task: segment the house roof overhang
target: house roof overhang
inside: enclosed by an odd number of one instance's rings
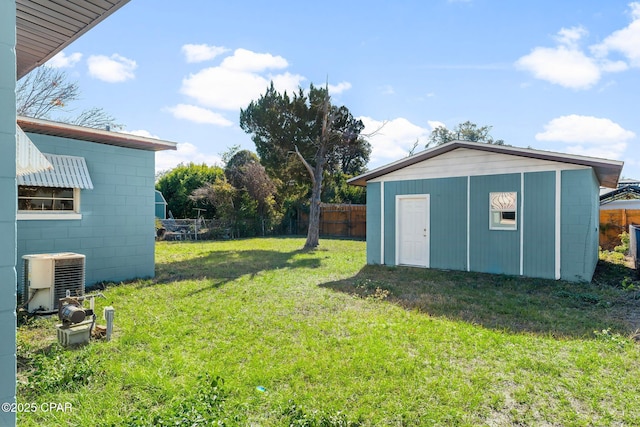
[[[16,0],[16,39],[17,79],[21,78],[38,66],[43,64],[74,41],[124,5],[130,0]]]
[[[24,132],[61,137],[128,148],[150,151],[176,150],[177,143],[163,140],[122,133],[83,127],[69,124],[20,116],[17,119],[17,123]]]
[[[459,148],[464,148],[511,155],[535,159],[592,167],[601,186],[616,188],[624,162],[615,160],[610,160],[585,156],[565,154],[547,151],[521,148],[517,147],[465,141],[453,141],[448,143],[431,148],[414,155],[372,170],[348,180],[348,184],[359,186],[366,186],[367,181],[374,179],[417,163],[422,162]]]

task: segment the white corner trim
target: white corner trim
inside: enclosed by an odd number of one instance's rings
[[[383,265],[385,264],[385,249],[384,251],[385,243],[385,204],[384,200],[385,196],[384,191],[384,180],[380,184],[380,196],[381,200],[380,205],[381,212],[380,216],[381,220],[380,241],[381,246],[380,249],[380,264]]]
[[[555,279],[558,280],[561,278],[561,203],[562,199],[561,194],[561,171],[557,169],[555,176]]]
[[[470,268],[470,194],[471,176],[467,176],[467,201],[466,224],[466,259],[467,257],[466,263],[466,267],[467,271],[471,271]]]
[[[521,171],[520,178],[521,182],[520,195],[520,199],[519,214],[517,218],[520,222],[520,255],[519,260],[520,264],[519,266],[520,276],[524,275],[524,187],[525,189],[524,180],[525,175]]]

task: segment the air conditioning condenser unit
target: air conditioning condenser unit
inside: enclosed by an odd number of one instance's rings
[[[56,253],[52,254],[42,254],[24,255],[23,297],[27,302],[27,308],[28,312],[39,311],[50,311],[58,309],[59,299],[66,297],[68,292],[70,296],[83,296],[85,291],[85,255],[74,253]]]

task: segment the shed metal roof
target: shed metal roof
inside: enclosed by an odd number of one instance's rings
[[[528,149],[510,146],[464,141],[454,141],[431,148],[414,155],[375,169],[350,179],[346,182],[352,185],[366,186],[366,182],[414,164],[430,159],[459,148],[465,148],[489,152],[499,153],[535,159],[592,167],[593,168],[601,186],[615,188],[617,184],[624,162],[584,156],[559,153],[548,151]]]
[[[151,151],[176,150],[177,143],[163,140],[116,132],[83,127],[69,124],[21,116],[16,120],[18,124],[25,132],[62,137],[122,147]]]
[[[127,3],[130,0],[16,0],[16,37],[17,79],[21,78],[35,68],[44,63],[79,37]]]

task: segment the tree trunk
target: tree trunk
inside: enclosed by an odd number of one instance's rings
[[[311,199],[309,217],[309,222],[307,238],[304,247],[306,249],[316,248],[319,243],[320,219],[320,214],[321,196],[323,173],[322,167],[316,166],[314,169],[314,176]]]

